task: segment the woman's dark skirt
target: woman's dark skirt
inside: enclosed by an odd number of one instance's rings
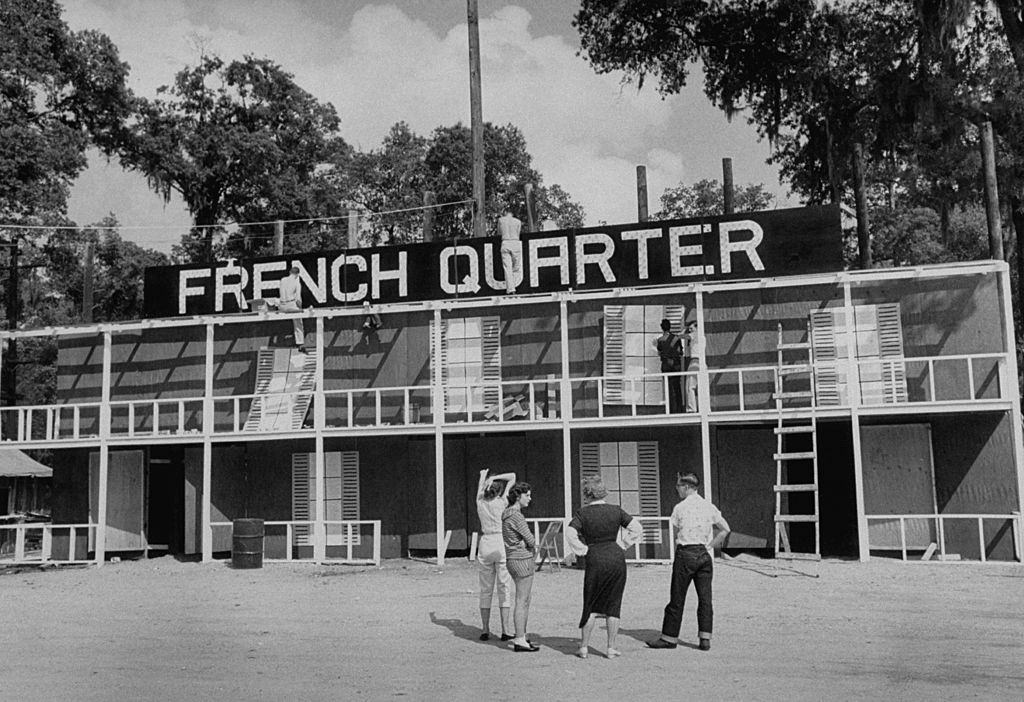
[[[620,617],[621,602],[626,582],[627,572],[624,552],[614,541],[590,545],[586,557],[586,567],[584,576],[583,603],[583,612],[579,625],[581,629],[588,621],[592,614],[599,614],[616,618]]]

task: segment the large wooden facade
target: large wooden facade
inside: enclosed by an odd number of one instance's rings
[[[76,525],[51,533],[53,559],[87,560],[155,546],[208,559],[229,549],[231,519],[256,516],[286,526],[268,536],[268,548],[281,557],[323,559],[372,547],[388,558],[420,550],[442,553],[469,549],[477,523],[473,500],[478,470],[511,471],[534,487],[530,516],[540,521],[565,519],[580,505],[580,475],[601,471],[618,501],[644,519],[646,539],[634,556],[664,561],[672,556],[664,521],[675,502],[675,473],[695,472],[735,529],[729,548],[772,549],[775,512],[778,345],[784,342],[815,341],[808,405],[785,410],[786,418],[815,418],[822,555],[866,559],[873,553],[916,554],[936,542],[942,552],[968,559],[1019,560],[1024,460],[1008,273],[1003,262],[689,284],[378,305],[381,327],[366,328],[360,306],[306,310],[308,358],[289,352],[293,315],[276,313],[215,315],[19,333],[59,335],[59,406],[0,408],[4,439],[18,446],[53,450],[53,525]],[[697,411],[671,412],[652,344],[660,318],[698,321],[705,339],[695,368],[678,378],[696,383]],[[357,524],[368,519],[381,522],[377,538]]]

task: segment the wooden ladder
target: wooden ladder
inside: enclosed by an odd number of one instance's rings
[[[774,533],[774,549],[776,558],[820,560],[820,540],[817,441],[817,423],[815,413],[813,353],[809,327],[806,342],[784,343],[781,322],[778,326],[777,361],[774,398],[777,413],[775,461],[776,465]],[[794,552],[791,547],[789,526],[793,523],[812,523],[814,531],[814,552]],[[805,508],[796,514],[791,510],[790,499],[794,493],[811,493],[813,497],[813,512]],[[795,408],[791,403],[810,409],[810,417],[787,420],[784,410]],[[787,362],[786,354],[802,356],[798,361]],[[793,472],[798,472],[801,479],[798,483],[792,480]],[[799,382],[800,389],[790,389]],[[811,443],[807,447],[807,436]],[[810,471],[806,468],[809,460]]]

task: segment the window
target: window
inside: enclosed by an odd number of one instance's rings
[[[583,443],[580,447],[581,477],[600,475],[609,493],[607,502],[618,504],[625,511],[634,516],[649,517],[661,517],[661,509],[658,442],[651,441],[639,442],[615,442]],[[644,541],[648,543],[661,543],[661,527],[658,521],[643,522]]]
[[[662,319],[669,319],[673,333],[682,334],[685,309],[682,305],[610,305],[604,307],[604,403],[628,405],[665,405],[664,382],[660,375],[661,371],[660,359],[654,342],[661,333],[660,323]],[[615,380],[618,375],[624,378],[646,376],[645,380],[631,382]]]
[[[500,387],[501,371],[500,322],[499,316],[443,319],[440,324],[440,362],[433,364],[435,373],[440,372],[440,378],[435,377],[435,382],[440,382],[444,388],[445,411],[462,413],[473,412],[484,412],[498,405],[502,393]],[[432,333],[437,331],[431,323]]]
[[[357,451],[324,453],[324,521],[360,520],[359,455]],[[292,455],[292,518],[296,521],[311,521],[316,519],[316,506],[315,453],[297,453]],[[336,526],[327,528],[327,545],[346,545],[346,529]],[[295,526],[296,545],[312,545],[311,530],[307,525]],[[359,531],[354,529],[354,542],[358,543]]]
[[[903,361],[902,329],[898,302],[879,305],[861,305],[851,308],[835,308],[811,313],[811,339],[815,368],[815,390],[818,405],[848,405],[847,363],[852,356],[857,365],[853,372],[859,379],[860,402],[867,405],[906,402],[907,396],[905,372]],[[854,347],[852,355],[849,349],[849,332],[852,327]]]

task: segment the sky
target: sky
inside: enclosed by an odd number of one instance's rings
[[[435,127],[470,121],[466,3],[462,0],[397,0],[393,2],[347,2],[343,0],[64,0],[65,20],[73,30],[97,29],[111,38],[130,67],[129,86],[136,94],[151,97],[181,69],[196,62],[201,49],[229,60],[249,54],[278,62],[307,92],[337,108],[344,139],[361,150],[376,149],[394,122],[406,121],[417,134],[428,135]],[[651,81],[641,90],[623,83],[622,73],[598,75],[578,53],[580,40],[571,23],[580,3],[567,0],[479,0],[483,117],[494,124],[514,124],[521,130],[545,185],[559,184],[585,208],[587,225],[637,221],[636,166],[646,165],[650,212],[658,210],[658,198],[666,188],[707,178],[721,181],[722,157],[732,158],[735,184],[763,183],[786,204],[786,188],[779,185],[777,170],[764,163],[771,151],[740,115],[730,121],[704,97],[699,69],[681,94],[662,98]],[[126,238],[163,251],[178,241],[191,219],[179,198],[168,203],[148,189],[143,178],[93,152],[88,170],[75,182],[68,212],[79,225],[94,222],[113,211]]]

